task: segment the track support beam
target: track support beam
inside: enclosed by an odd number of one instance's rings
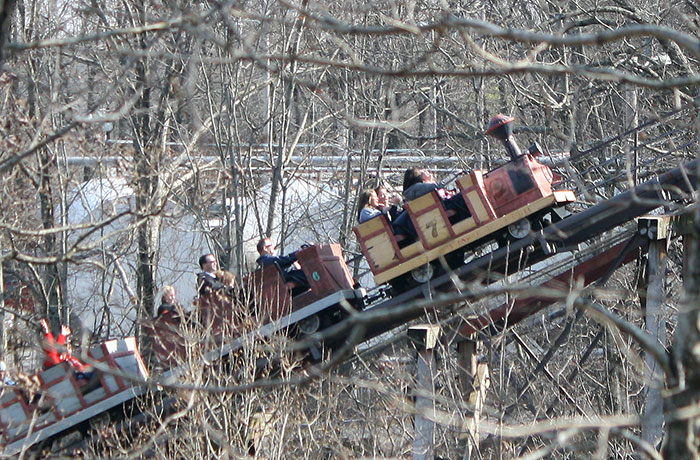
[[[436,366],[435,348],[438,343],[440,328],[436,325],[425,324],[410,327],[408,331],[408,337],[413,342],[417,352],[416,363],[416,389],[415,407],[413,460],[432,460],[434,456],[434,422],[435,416],[434,389],[434,380],[436,373]]]

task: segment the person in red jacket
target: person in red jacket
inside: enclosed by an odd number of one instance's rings
[[[69,326],[65,325],[61,325],[61,331],[58,338],[54,338],[46,318],[42,318],[40,322],[44,335],[45,340],[41,346],[45,354],[44,370],[65,361],[73,368],[76,373],[76,378],[81,379],[89,379],[92,373],[90,365],[82,362],[72,354],[72,347],[68,339],[72,332]],[[65,351],[59,352],[55,345],[65,346]]]

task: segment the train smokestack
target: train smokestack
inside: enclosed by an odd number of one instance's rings
[[[514,117],[503,114],[498,114],[490,120],[486,133],[502,141],[506,150],[510,156],[512,160],[516,160],[521,156],[521,152],[513,136],[511,123],[516,119]]]

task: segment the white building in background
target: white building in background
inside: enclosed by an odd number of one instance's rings
[[[95,245],[87,260],[68,266],[66,301],[71,309],[72,316],[79,318],[85,328],[112,336],[124,335],[132,331],[136,316],[135,303],[132,298],[136,290],[136,264],[137,244],[134,230],[131,226],[134,218],[129,214],[125,214],[107,225],[90,234],[81,245]],[[196,292],[195,275],[200,254],[209,251],[204,232],[193,216],[186,213],[171,202],[167,207],[161,230],[160,261],[156,271],[156,285],[172,284],[177,288],[179,301],[184,305],[190,303]],[[86,182],[74,190],[68,201],[68,220],[71,225],[96,223],[134,208],[134,194],[129,184],[122,177],[104,177]],[[85,230],[77,230],[69,238],[69,244],[84,236]]]
[[[69,266],[66,297],[73,316],[79,318],[85,328],[112,336],[128,334],[132,330],[136,316],[135,303],[132,298],[136,290],[136,248],[135,232],[130,228],[133,218],[129,213],[89,235],[81,245],[96,244],[89,258]],[[196,274],[199,270],[197,262],[200,255],[213,251],[207,239],[211,226],[223,225],[220,219],[200,220],[176,203],[170,202],[165,211],[161,231],[159,263],[156,272],[158,286],[169,284],[176,286],[178,301],[188,307],[196,293]],[[325,182],[305,179],[295,179],[286,186],[284,207],[280,206],[275,214],[275,226],[279,228],[283,211],[287,228],[285,252],[296,250],[303,244],[338,241],[343,212],[342,196]],[[70,195],[68,202],[68,220],[71,225],[94,223],[129,210],[134,204],[133,190],[122,177],[106,177],[85,182]],[[254,213],[257,208],[264,226],[269,204],[270,185],[265,185],[243,206],[244,234],[247,267],[254,267],[257,256],[255,246],[260,237],[260,227]],[[69,240],[75,241],[86,233],[84,229],[72,233]],[[279,242],[280,232],[275,230],[272,241]]]

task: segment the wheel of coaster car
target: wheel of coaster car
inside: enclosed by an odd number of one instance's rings
[[[316,332],[320,329],[321,320],[318,314],[315,314],[301,320],[297,324],[299,331],[302,335],[308,335],[312,334]]]
[[[533,229],[533,227],[529,219],[526,217],[508,225],[507,230],[510,238],[514,240],[518,240],[528,236]]]
[[[419,284],[423,284],[429,282],[433,278],[435,271],[432,263],[428,263],[412,270],[411,271],[411,276],[414,281]]]
[[[408,272],[393,279],[389,281],[392,288],[391,292],[392,298],[404,292],[424,284],[415,280],[412,275],[412,272]]]

